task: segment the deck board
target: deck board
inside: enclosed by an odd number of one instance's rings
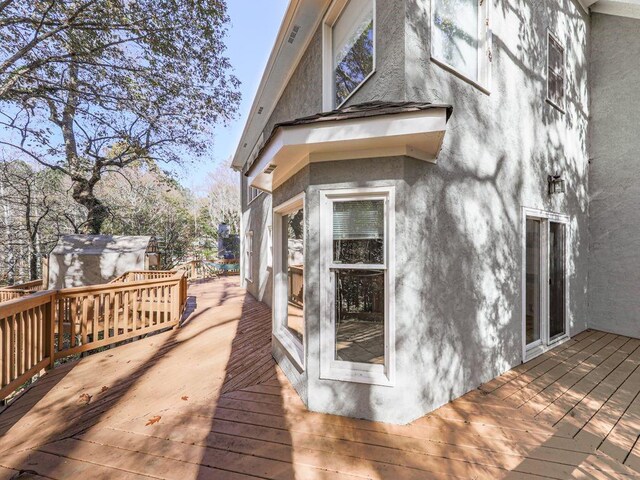
[[[179,330],[166,332],[67,364],[47,374],[0,415],[0,479],[14,477],[21,469],[33,471],[31,478],[154,478],[186,480],[207,478],[238,479],[356,479],[371,478],[416,479],[623,479],[640,478],[640,341],[609,333],[587,330],[527,363],[518,366],[464,396],[407,425],[394,425],[310,412],[271,358],[271,314],[268,308],[245,293],[234,279],[225,278],[191,285],[189,292],[195,308]],[[92,395],[88,406],[77,403],[82,392]]]

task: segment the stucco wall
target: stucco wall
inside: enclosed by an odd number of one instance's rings
[[[424,377],[422,397],[424,408],[435,408],[523,361],[522,309],[522,206],[570,215],[569,316],[571,335],[587,328],[588,235],[587,155],[588,108],[587,60],[590,20],[573,0],[522,1],[518,0],[491,1],[491,27],[493,31],[492,81],[489,95],[430,61],[430,3],[426,0],[406,0],[406,99],[452,104],[453,110],[437,165],[417,168],[412,176],[412,201],[408,203],[407,240],[414,248],[415,267],[401,272],[405,295],[397,302],[409,304],[418,329],[406,337],[407,349],[416,349],[415,368]],[[567,103],[564,115],[546,102],[547,28],[567,46]],[[546,175],[561,172],[566,181],[566,194],[548,196]]]
[[[412,246],[403,238],[406,229],[405,208],[408,192],[406,174],[408,165],[417,161],[402,157],[352,160],[345,162],[327,162],[311,164],[274,192],[274,205],[278,205],[302,191],[305,195],[305,329],[306,369],[301,375],[288,360],[281,346],[274,341],[274,355],[283,367],[288,376],[311,410],[398,423],[405,423],[416,417],[420,410],[418,388],[412,364],[415,352],[403,347],[404,334],[414,330],[413,319],[407,314],[406,307],[402,302],[396,302],[395,326],[398,332],[404,332],[396,340],[396,382],[394,387],[320,379],[321,322],[327,322],[326,318],[320,318],[320,300],[319,296],[321,276],[327,273],[320,270],[320,190],[389,186],[395,186],[395,225],[396,247],[394,256],[397,270],[401,271],[412,267]],[[402,286],[398,276],[395,283],[396,296],[401,291]]]
[[[272,268],[270,247],[271,204],[271,196],[267,194],[261,194],[248,205],[247,177],[241,176],[241,203],[242,207],[241,232],[241,277],[243,284],[254,297],[270,306],[272,305]],[[253,277],[252,281],[246,280],[248,266],[246,264],[247,257],[246,253],[247,249],[245,236],[248,231],[253,231],[253,262],[252,269]]]
[[[590,80],[592,93],[591,108],[592,120],[591,124],[590,207],[591,251],[589,297],[590,327],[636,337],[640,336],[640,185],[638,179],[640,169],[640,20],[599,14],[592,14],[592,39]]]
[[[319,189],[393,184],[397,186],[396,311],[397,388],[319,380],[319,332],[313,330],[320,322],[317,296],[306,297],[308,406],[313,410],[400,423],[418,417],[522,362],[522,206],[569,215],[569,316],[571,335],[582,331],[587,326],[588,180],[587,132],[588,116],[587,56],[590,20],[573,0],[547,0],[536,2],[517,0],[492,1],[493,58],[490,96],[430,61],[429,0],[378,1],[377,69],[375,74],[348,102],[357,103],[375,99],[428,101],[452,104],[454,108],[437,165],[401,158],[357,160],[313,164],[309,167],[305,201],[307,224],[306,296],[318,286]],[[318,31],[268,123],[265,138],[275,123],[321,110],[321,36]],[[567,102],[565,114],[546,103],[546,67],[547,27],[565,43],[567,50]],[[566,182],[567,194],[548,196],[546,175],[561,172]],[[298,390],[305,377],[294,373],[276,344],[273,355],[283,362]],[[271,221],[262,202],[251,207],[251,222]],[[286,185],[274,194],[274,205],[300,190]]]

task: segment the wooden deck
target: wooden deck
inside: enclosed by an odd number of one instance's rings
[[[337,479],[366,478],[385,479],[496,478],[613,479],[640,477],[640,340],[592,331],[585,332],[552,351],[497,378],[478,389],[405,427],[308,412],[270,357],[270,310],[243,293],[233,277],[191,286],[194,309],[183,328],[90,356],[52,371],[0,415],[0,478],[109,479]]]

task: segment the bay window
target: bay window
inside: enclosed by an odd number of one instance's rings
[[[321,238],[321,254],[322,274],[321,373],[321,378],[385,385],[392,385],[394,362],[394,264],[393,260],[394,238],[393,227],[394,209],[393,188],[323,192],[321,210],[321,224],[324,228]]]
[[[304,193],[285,202],[274,209],[273,216],[274,254],[274,335],[285,348],[290,357],[301,372],[304,368],[304,337],[305,331],[304,290],[305,255],[304,234],[305,226],[304,203]]]

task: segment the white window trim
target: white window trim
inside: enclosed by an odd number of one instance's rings
[[[567,215],[526,207],[522,207],[521,238],[522,259],[521,286],[521,310],[523,363],[540,355],[570,339],[569,307],[570,303],[569,280],[569,271],[570,219]],[[528,218],[542,220],[545,226],[541,231],[541,241],[543,248],[540,269],[541,283],[547,287],[541,289],[541,299],[540,340],[531,345],[527,345],[526,340],[526,222]],[[564,280],[565,298],[565,333],[552,340],[548,339],[548,280],[549,276],[548,267],[548,253],[549,249],[548,226],[549,221],[565,224],[564,266],[565,276]]]
[[[265,192],[262,190],[252,186],[249,179],[247,179],[247,205],[249,205],[255,200],[261,196]],[[256,160],[260,151],[264,145],[264,131],[258,139],[252,150],[250,155],[248,161],[252,163]]]
[[[548,29],[547,31],[546,72],[546,102],[564,114],[565,112],[565,105],[558,105],[555,101],[550,98],[549,91],[549,70],[550,66],[549,61],[549,52],[551,40],[552,39],[562,48],[563,54],[562,70],[563,76],[563,87],[562,96],[563,104],[566,104],[566,85],[567,79],[566,56],[566,47],[564,43],[560,41],[556,35],[554,35],[552,31]]]
[[[265,193],[264,191],[254,187],[247,183],[247,188],[248,186],[247,193],[247,205],[250,205],[255,200]]]
[[[373,69],[354,90],[338,105],[335,104],[335,97],[333,77],[332,33],[332,28],[338,20],[342,12],[348,4],[349,0],[334,0],[330,6],[322,22],[323,40],[322,65],[323,111],[330,111],[341,107],[373,76],[376,71],[376,36],[377,32],[376,15],[376,0],[370,0],[373,4]]]
[[[253,237],[253,230],[248,230],[245,235],[245,257],[244,257],[246,265],[244,270],[245,274],[245,280],[249,282],[253,283],[253,262],[254,258]]]
[[[474,79],[470,78],[442,59],[433,51],[434,45],[433,36],[434,26],[435,0],[431,0],[430,15],[431,20],[430,55],[432,62],[448,71],[488,95],[491,94],[491,70],[493,52],[492,51],[492,33],[490,19],[491,11],[490,2],[486,0],[479,5],[478,18],[478,31],[481,32],[478,48],[478,78]]]
[[[301,208],[305,208],[305,194],[303,192],[282,203],[273,209],[273,227],[272,231],[273,247],[273,320],[272,329],[274,338],[280,343],[287,353],[289,358],[301,373],[305,368],[305,359],[306,323],[302,342],[285,327],[288,314],[288,272],[283,271],[282,244],[284,240],[282,236],[282,221],[283,217]],[[306,314],[305,310],[306,300],[303,304],[303,319]],[[303,243],[305,242],[306,232],[303,232]],[[306,278],[307,271],[304,267],[303,274]],[[305,224],[306,222],[306,210],[305,212]],[[303,294],[306,296],[306,288]],[[305,257],[305,266],[307,262]]]
[[[320,351],[320,378],[322,379],[390,386],[395,384],[395,220],[395,187],[376,187],[320,191]],[[385,199],[385,262],[386,267],[385,286],[385,365],[338,361],[334,360],[335,344],[335,324],[333,304],[331,303],[334,278],[331,271],[333,244],[332,239],[333,211],[332,206],[334,200],[345,201],[364,199]],[[366,265],[348,265],[340,264],[340,268],[366,268],[371,267]],[[378,264],[375,269],[381,269]]]

